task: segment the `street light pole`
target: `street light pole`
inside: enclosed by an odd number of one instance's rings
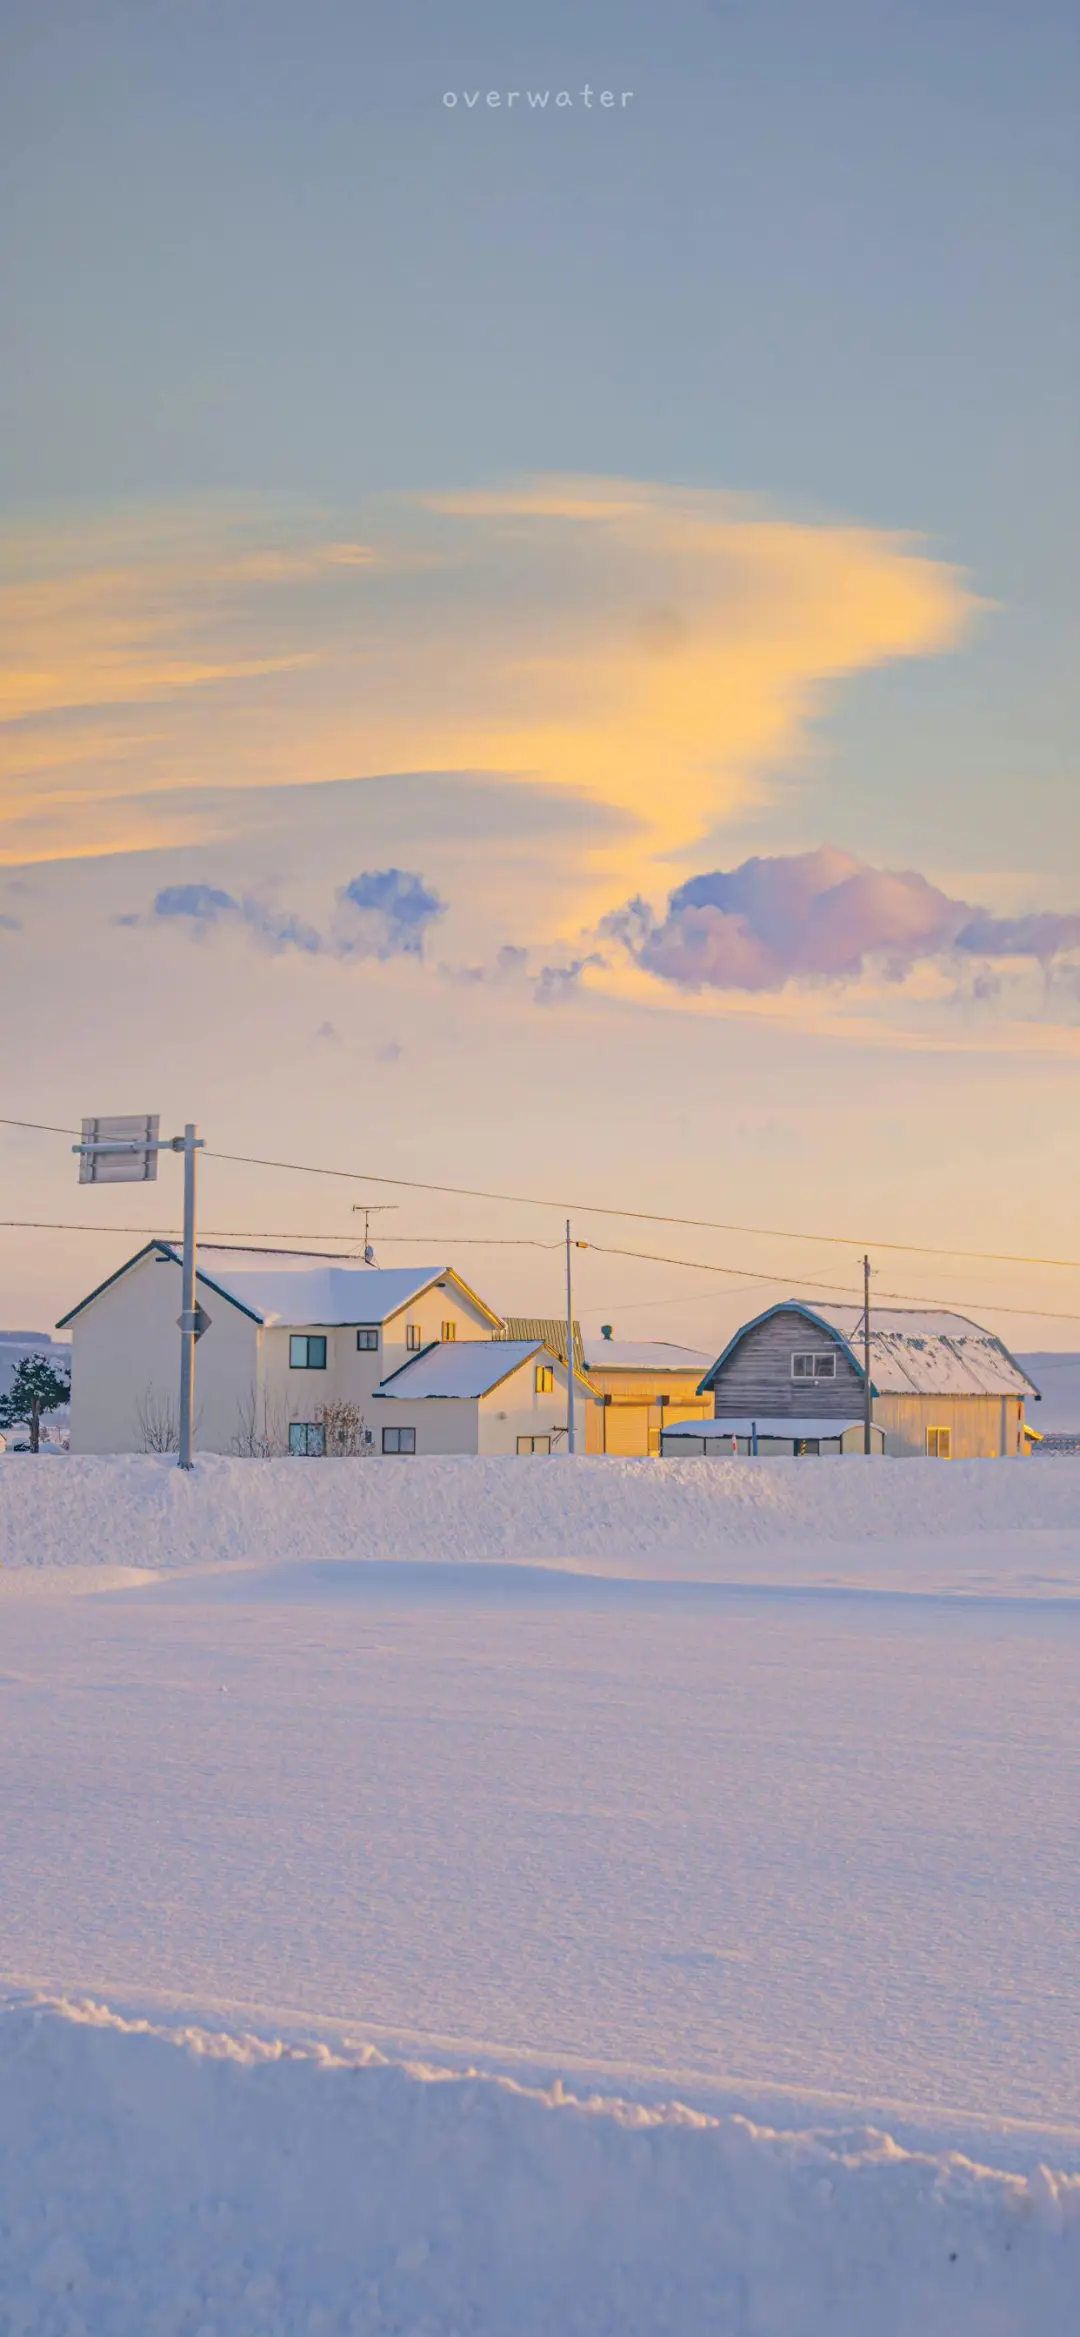
[[[573,1327],[572,1267],[571,1260],[572,1247],[571,1224],[569,1218],[566,1222],[566,1286],[568,1395],[567,1408],[567,1449],[570,1456],[576,1453],[574,1348]]]
[[[184,1153],[184,1192],[182,1270],[182,1303],[179,1324],[181,1332],[181,1360],[179,1402],[179,1466],[188,1471],[192,1466],[196,1337],[199,1329],[196,1297],[196,1187],[197,1131],[194,1124],[186,1124],[183,1137],[173,1139],[173,1148]]]
[[[863,1345],[864,1379],[863,1401],[864,1413],[864,1454],[868,1456],[872,1454],[872,1402],[870,1324],[870,1263],[868,1255],[864,1255],[863,1264],[864,1303],[863,1320]]]

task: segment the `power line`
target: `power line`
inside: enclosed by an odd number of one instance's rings
[[[257,1166],[295,1174],[320,1176],[342,1181],[383,1184],[392,1188],[504,1203],[511,1206],[565,1210],[584,1216],[598,1215],[630,1221],[730,1233],[750,1238],[775,1239],[914,1255],[1080,1271],[1080,1259],[1053,1258],[1021,1253],[994,1253],[930,1245],[889,1242],[772,1227],[767,1228],[589,1203],[577,1202],[389,1176],[220,1151],[208,1146],[204,1155],[237,1165]],[[0,1116],[0,1125],[75,1136],[78,1130]]]
[[[992,1312],[1007,1312],[1024,1317],[1036,1316],[1073,1323],[1080,1322],[1080,1315],[1030,1306],[1008,1306],[994,1299],[955,1300],[881,1290],[876,1296],[913,1307],[924,1312],[936,1309],[964,1311],[974,1305]],[[600,1254],[631,1258],[726,1276],[745,1276],[746,1269],[721,1266],[702,1261],[693,1261],[593,1243],[578,1244],[595,1250]],[[808,1281],[800,1276],[800,1287],[850,1302],[854,1295],[847,1287]],[[754,1278],[759,1281],[783,1285],[788,1278],[762,1274]]]

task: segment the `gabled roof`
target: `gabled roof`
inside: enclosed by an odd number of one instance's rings
[[[533,1356],[545,1352],[539,1341],[476,1340],[432,1343],[397,1369],[374,1391],[378,1397],[407,1399],[446,1398],[476,1398],[488,1394]]]
[[[238,1251],[206,1244],[198,1252],[198,1281],[264,1327],[324,1327],[383,1324],[438,1284],[452,1283],[495,1329],[501,1321],[451,1268],[372,1268],[358,1262],[317,1259],[303,1253]],[[180,1250],[174,1243],[162,1239],[150,1242],[64,1316],[57,1328],[67,1326],[105,1291],[151,1254],[180,1264]]]
[[[875,1307],[871,1302],[870,1360],[872,1391],[875,1396],[897,1395],[962,1396],[1002,1394],[1024,1397],[1039,1392],[995,1335],[962,1315],[946,1310]],[[778,1314],[795,1312],[812,1327],[828,1334],[843,1349],[860,1380],[864,1377],[862,1354],[862,1308],[855,1303],[814,1305],[793,1298],[773,1305],[739,1329],[702,1381],[699,1393],[716,1389],[723,1366],[749,1332]]]

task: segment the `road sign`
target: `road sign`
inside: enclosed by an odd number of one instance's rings
[[[191,1332],[196,1343],[211,1326],[212,1319],[199,1302],[195,1304],[190,1321],[183,1312],[177,1319],[177,1326],[183,1332]]]
[[[157,1177],[159,1115],[129,1115],[83,1119],[79,1177],[80,1184],[93,1184],[154,1181]]]

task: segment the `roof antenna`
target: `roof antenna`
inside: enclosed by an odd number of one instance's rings
[[[396,1208],[397,1204],[355,1204],[352,1209],[352,1213],[362,1213],[364,1217],[364,1231],[363,1262],[374,1268],[377,1264],[375,1252],[370,1240],[369,1223],[371,1215]]]

